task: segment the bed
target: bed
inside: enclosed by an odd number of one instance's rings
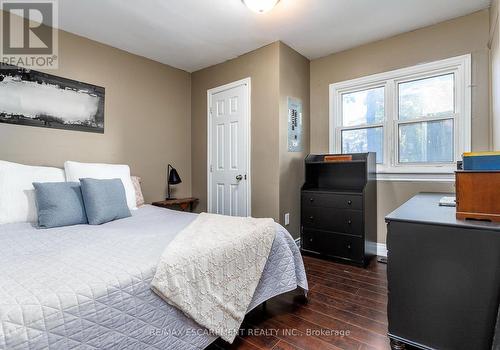
[[[151,290],[150,284],[155,272],[157,262],[165,247],[180,231],[195,219],[197,214],[174,211],[147,205],[133,212],[132,217],[97,226],[79,225],[41,230],[28,223],[6,224],[0,226],[0,349],[146,349],[204,349],[217,338],[202,328],[176,308],[166,303]],[[289,233],[277,223],[276,234],[268,260],[248,311],[274,296],[299,288],[307,291],[308,287],[302,259],[298,249]]]

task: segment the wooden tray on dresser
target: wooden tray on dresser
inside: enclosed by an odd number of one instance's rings
[[[486,220],[496,222],[500,222],[500,171],[466,171],[456,171],[456,219],[467,219]]]

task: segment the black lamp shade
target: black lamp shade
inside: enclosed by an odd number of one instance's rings
[[[182,182],[182,181],[176,169],[169,165],[171,168],[169,174],[168,183],[171,184],[178,184]]]

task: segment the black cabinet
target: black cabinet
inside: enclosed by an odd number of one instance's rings
[[[438,206],[440,198],[451,194],[422,193],[414,197],[386,217],[388,232],[387,240],[388,254],[388,324],[389,336],[394,343],[393,349],[401,349],[403,344],[409,344],[422,349],[465,350],[478,349],[492,349],[493,338],[500,300],[500,224],[475,221],[456,220],[454,208]],[[495,343],[493,349],[500,349],[500,343]],[[500,332],[496,340],[500,342]]]
[[[350,154],[353,160],[333,161],[328,161],[328,158],[336,155],[307,155],[305,162],[306,180],[301,192],[301,248],[303,252],[347,262],[361,266],[366,266],[370,258],[376,254],[376,217],[377,213],[376,186],[375,153]]]

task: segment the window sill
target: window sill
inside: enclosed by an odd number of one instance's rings
[[[408,182],[455,182],[455,174],[451,172],[449,173],[392,173],[382,172],[377,174],[377,181],[385,181]]]

